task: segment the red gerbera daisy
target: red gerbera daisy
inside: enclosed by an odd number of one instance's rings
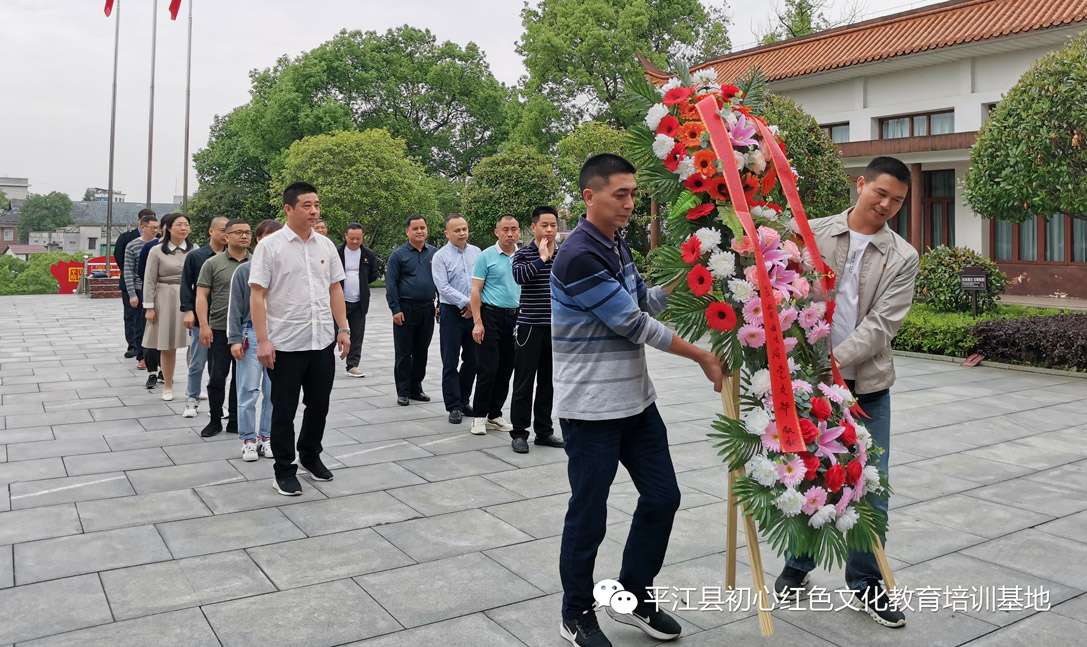
[[[674,139],[679,129],[680,124],[678,118],[672,115],[667,115],[661,119],[655,134],[663,134]]]
[[[692,235],[681,247],[682,253],[682,259],[685,263],[694,264],[698,262],[702,254],[700,239]]]
[[[711,214],[716,209],[716,205],[711,202],[710,203],[706,203],[688,210],[686,217],[689,220],[695,220]]]
[[[713,302],[706,310],[706,318],[711,328],[724,332],[730,331],[734,329],[737,323],[737,318],[734,309],[726,303],[722,302]]]
[[[737,86],[731,85],[722,85],[720,91],[721,95],[726,99],[730,99],[734,96],[740,92]]]
[[[694,267],[687,275],[687,283],[693,294],[697,297],[701,297],[711,292],[713,287],[713,281],[712,276],[707,268],[703,265],[699,264]]]
[[[717,174],[717,168],[716,163],[717,159],[716,155],[712,149],[703,149],[695,153],[693,160],[696,171],[706,177],[711,178]]]
[[[685,101],[693,94],[692,88],[682,87],[671,88],[663,97],[662,102],[667,106],[674,106]]]
[[[685,188],[694,193],[706,191],[709,184],[708,180],[698,173],[695,173],[689,177],[684,183]]]
[[[687,148],[682,144],[677,142],[673,148],[664,159],[663,162],[664,166],[671,172],[677,172],[679,162],[687,153]]]
[[[719,200],[724,201],[728,200],[728,194],[727,183],[723,177],[710,179],[707,183],[707,190],[710,196],[715,200]]]

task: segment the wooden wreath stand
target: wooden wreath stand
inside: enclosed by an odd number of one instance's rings
[[[743,519],[750,567],[755,591],[757,596],[759,624],[763,636],[773,635],[773,624],[768,600],[769,590],[765,583],[765,579],[758,542],[758,535],[752,515],[744,510]],[[734,591],[736,584],[736,558],[738,538],[738,513],[740,506],[735,493],[735,482],[745,475],[743,468],[729,472],[728,497],[726,571],[726,588]],[[740,373],[737,371],[725,376],[721,396],[726,416],[734,420],[740,420]],[[877,536],[873,552],[879,566],[887,591],[896,589],[894,577],[881,542]]]

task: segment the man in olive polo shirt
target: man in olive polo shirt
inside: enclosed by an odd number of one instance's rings
[[[506,214],[499,217],[495,228],[496,244],[481,252],[473,266],[470,306],[474,319],[473,339],[480,345],[477,357],[477,375],[473,406],[475,417],[470,433],[484,436],[487,431],[512,431],[513,426],[500,415],[508,394],[515,361],[514,333],[520,301],[521,287],[513,278],[512,259],[520,233],[519,223],[514,216]]]
[[[229,418],[227,429],[228,433],[237,433],[237,404],[236,381],[234,373],[235,363],[227,338],[227,323],[231,281],[234,273],[241,264],[249,261],[248,247],[251,235],[250,225],[243,219],[232,219],[227,224],[226,230],[228,240],[226,249],[208,260],[202,266],[196,283],[197,287],[196,311],[200,327],[199,341],[208,351],[209,381],[207,389],[209,402],[210,421],[201,432],[202,437],[210,437],[222,432],[222,410],[226,394],[225,389],[227,373],[231,375],[229,398]]]

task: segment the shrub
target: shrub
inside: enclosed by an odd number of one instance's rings
[[[1034,308],[1012,305],[999,305],[992,311],[975,318],[969,313],[941,312],[926,304],[914,304],[893,341],[893,349],[898,350],[956,357],[966,357],[975,352],[981,352],[994,361],[1003,361],[989,355],[987,347],[977,338],[976,329],[981,323],[1002,320],[1012,320],[1028,318],[1048,318],[1068,313],[1062,310]]]
[[[972,296],[961,290],[959,272],[968,266],[981,266],[987,275],[987,290],[978,293],[978,312],[989,312],[995,309],[998,297],[1006,287],[1006,276],[994,262],[968,248],[958,247],[950,248],[941,246],[931,250],[922,256],[915,288],[915,297],[939,311],[952,312],[972,312]]]
[[[1002,362],[1081,370],[1087,369],[1087,313],[1038,316],[1005,320],[984,321],[977,324],[975,334],[978,346],[988,359]]]

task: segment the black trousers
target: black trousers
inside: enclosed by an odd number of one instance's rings
[[[537,437],[552,436],[554,431],[551,416],[554,395],[551,336],[551,326],[521,326],[516,327],[516,347],[511,410],[512,438],[527,438],[530,421]]]
[[[235,361],[230,351],[226,330],[212,330],[213,338],[211,346],[208,350],[208,360],[209,380],[207,388],[210,416],[212,420],[221,420],[226,393],[226,379],[229,373],[230,381],[228,410],[231,424],[236,424],[237,416],[237,401],[236,370]]]
[[[350,348],[346,358],[346,369],[360,366],[362,346],[365,332],[365,324],[369,303],[361,301],[356,303],[346,302],[346,315],[350,332]]]
[[[402,325],[393,324],[394,342],[394,374],[397,393],[397,397],[405,397],[421,393],[426,370],[428,349],[432,339],[435,321],[434,302],[401,300],[401,308],[405,318]]]
[[[462,317],[459,308],[453,305],[440,304],[441,316],[439,325],[440,347],[443,366],[442,375],[442,386],[444,402],[447,412],[455,409],[463,411],[469,404],[469,399],[476,373],[477,345],[472,337],[473,319]]]
[[[473,404],[473,410],[476,417],[486,417],[492,419],[501,416],[503,405],[509,392],[510,382],[514,367],[514,329],[517,317],[516,310],[494,308],[484,303],[481,309],[481,317],[485,331],[483,340],[478,349],[476,383]]]
[[[141,303],[136,307],[131,306],[125,289],[121,289],[121,298],[123,305],[123,310],[124,332],[128,349],[136,349],[142,339],[142,334],[138,339],[136,336],[136,329],[137,321],[143,318],[144,314],[141,295]]]
[[[321,350],[287,352],[276,350],[274,369],[268,369],[267,373],[271,379],[271,400],[273,407],[271,426],[271,439],[276,479],[296,475],[297,467],[294,463],[296,452],[294,421],[301,391],[305,408],[297,445],[298,458],[304,464],[318,458],[323,449],[322,442],[336,366],[334,343]]]
[[[142,346],[142,342],[145,330],[146,320],[143,305],[142,289],[136,291],[139,302],[136,308],[137,312],[134,321],[134,335],[133,345],[137,353],[136,357],[137,361],[144,360],[146,368],[149,372],[157,372],[159,367],[160,357],[160,351]]]

